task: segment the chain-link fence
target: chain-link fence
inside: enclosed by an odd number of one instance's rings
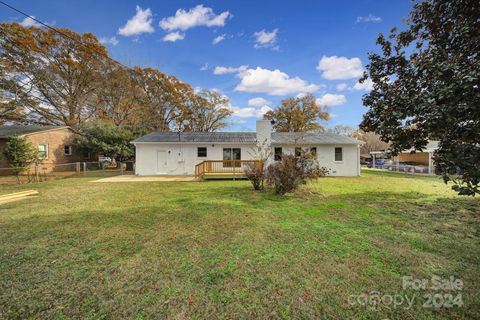
[[[15,170],[15,168],[0,168],[0,185],[11,184],[19,184],[40,182],[57,179],[77,177],[105,177],[119,175],[134,174],[134,162],[117,162],[113,163],[103,162],[74,162],[76,163],[58,164],[36,164],[32,165],[26,170]]]
[[[391,171],[394,172],[398,172],[412,174],[435,174],[428,168],[430,167],[422,165],[398,164],[394,163],[392,164],[377,164],[373,165],[369,163],[368,168]]]

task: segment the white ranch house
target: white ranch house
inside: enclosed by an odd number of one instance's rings
[[[272,162],[283,154],[294,154],[297,148],[307,149],[316,154],[319,164],[330,169],[330,176],[360,176],[360,146],[362,142],[352,138],[339,135],[319,133],[290,133],[272,132],[271,123],[267,120],[258,120],[256,124],[256,132],[186,132],[182,133],[172,132],[153,132],[132,141],[136,148],[136,175],[142,176],[161,175],[198,175],[200,171],[209,170],[213,172],[241,174],[243,164],[256,159],[254,150],[260,144],[269,147],[274,155]]]

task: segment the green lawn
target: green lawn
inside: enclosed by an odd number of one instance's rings
[[[373,172],[365,172],[361,178],[324,178],[293,195],[282,198],[271,194],[254,192],[247,181],[172,182],[166,183],[91,183],[92,178],[74,178],[20,186],[1,186],[0,194],[34,188],[41,192],[38,198],[0,206],[0,319],[18,318],[57,319],[80,318],[92,319],[209,318],[245,319],[250,318],[292,318],[453,319],[471,319],[480,317],[480,199],[458,197],[437,178]],[[402,290],[402,275],[429,279],[434,275],[459,278],[464,282],[464,290],[451,292],[462,295],[464,307],[434,309],[423,307],[424,294],[450,292]],[[350,298],[372,291],[385,295],[416,296],[412,308],[384,303],[369,307],[349,303]]]

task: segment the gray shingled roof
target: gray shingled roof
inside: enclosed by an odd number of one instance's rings
[[[134,143],[139,142],[180,142],[187,143],[192,142],[221,143],[256,143],[256,132],[188,132],[184,133],[168,132],[154,132],[133,140]],[[294,133],[272,132],[272,143],[277,144],[292,144],[296,142],[306,144],[360,144],[361,142],[353,138],[340,135],[319,133]]]
[[[272,143],[285,144],[293,144],[297,143],[312,144],[361,144],[362,142],[356,139],[349,137],[341,135],[326,133],[295,133],[273,132],[272,135]]]
[[[48,130],[64,128],[68,128],[65,126],[53,126],[25,125],[12,125],[10,126],[0,126],[0,138],[6,138],[12,135],[22,135],[34,133]]]
[[[234,142],[238,143],[239,142],[245,143],[246,142],[254,142],[256,137],[255,133],[249,132],[186,132],[182,133],[174,132],[154,132],[138,138],[132,142]]]

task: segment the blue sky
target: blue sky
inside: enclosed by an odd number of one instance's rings
[[[367,62],[367,52],[376,51],[375,40],[380,31],[386,33],[394,26],[401,26],[412,5],[409,0],[303,1],[104,1],[21,1],[5,0],[11,5],[57,27],[66,27],[80,33],[91,32],[104,41],[112,57],[128,65],[150,66],[174,75],[193,86],[218,90],[228,96],[235,114],[230,120],[229,131],[254,130],[255,119],[268,109],[277,106],[281,99],[307,92],[313,93],[322,105],[327,105],[333,117],[326,125],[332,127],[339,123],[357,127],[366,108],[362,106],[361,96],[368,91],[368,84],[363,86],[355,85],[359,75]],[[22,16],[0,5],[0,21],[15,21],[27,23]]]

